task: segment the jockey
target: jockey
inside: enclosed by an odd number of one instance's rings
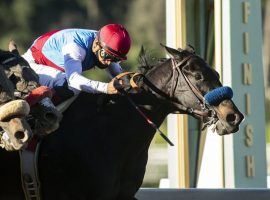
[[[32,45],[23,56],[29,63],[31,68],[38,74],[40,84],[53,89],[57,98],[62,101],[82,91],[93,93],[101,93],[114,94],[118,92],[113,85],[113,81],[106,83],[89,79],[80,74],[84,71],[93,68],[96,66],[102,69],[106,69],[112,78],[122,72],[121,66],[118,64],[123,60],[127,59],[126,55],[130,49],[131,43],[130,37],[126,29],[121,24],[107,24],[98,31],[83,29],[71,29],[57,30],[46,33],[35,40]]]

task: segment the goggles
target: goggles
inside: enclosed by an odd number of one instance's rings
[[[102,59],[105,60],[109,60],[113,62],[120,62],[121,60],[121,59],[114,56],[106,52],[106,50],[102,48],[102,49],[99,50],[99,54]]]

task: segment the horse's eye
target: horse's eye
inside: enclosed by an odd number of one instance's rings
[[[200,74],[195,74],[195,78],[196,80],[200,80],[203,79],[202,75]]]

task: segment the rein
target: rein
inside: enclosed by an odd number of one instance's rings
[[[204,97],[195,85],[191,83],[189,79],[182,70],[183,68],[187,63],[194,55],[189,55],[181,61],[179,63],[175,58],[171,58],[172,68],[172,76],[170,89],[169,95],[164,92],[158,88],[142,74],[141,73],[127,72],[120,74],[116,77],[116,79],[120,79],[126,75],[130,75],[131,76],[130,81],[131,88],[136,90],[140,88],[136,83],[134,80],[134,77],[139,76],[143,77],[143,81],[148,87],[154,93],[160,96],[166,100],[171,101],[172,103],[183,111],[189,114],[194,114],[203,118],[206,117],[211,119],[204,125],[210,125],[214,123],[216,119],[216,113],[215,109],[211,106],[206,104]],[[197,101],[201,109],[200,110],[182,105],[181,103],[174,100],[174,95],[180,75],[182,75],[186,83],[190,90],[197,99]]]
[[[149,119],[128,95],[128,92],[125,91],[123,86],[119,82],[120,79],[126,76],[130,76],[130,85],[133,89],[137,90],[140,88],[134,80],[134,77],[139,76],[143,76],[143,82],[155,93],[162,97],[171,102],[172,101],[175,106],[179,107],[184,111],[190,114],[195,114],[202,117],[207,117],[211,119],[203,125],[205,126],[215,123],[216,119],[216,113],[214,109],[209,107],[205,102],[205,100],[203,96],[196,86],[193,85],[187,76],[183,73],[182,68],[186,65],[187,61],[191,59],[195,55],[189,55],[188,57],[184,58],[181,62],[177,63],[176,59],[171,58],[172,64],[172,70],[171,89],[168,95],[158,88],[142,74],[138,73],[130,72],[125,72],[120,74],[115,77],[115,86],[119,93],[125,96],[131,104],[148,123],[151,126],[157,131],[158,131],[163,138],[173,147],[173,143],[167,138],[163,132],[159,130],[157,126]],[[196,109],[192,108],[186,107],[178,102],[174,101],[174,94],[176,89],[180,74],[183,76],[186,83],[196,98],[201,108],[201,110]]]

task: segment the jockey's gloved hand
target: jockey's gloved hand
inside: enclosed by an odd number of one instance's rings
[[[115,78],[114,77],[108,85],[108,89],[110,86],[110,89],[112,93],[107,92],[109,93],[107,94],[124,94],[130,89],[130,85],[126,84],[129,83],[129,79],[126,80],[126,79],[122,77],[123,78],[119,79],[116,77]]]
[[[117,94],[118,92],[118,90],[114,87],[114,83],[115,79],[112,79],[108,84],[107,89],[107,93],[110,94]]]
[[[125,91],[125,87],[123,81],[123,80],[115,78],[112,80],[114,80],[113,83],[114,88],[119,92],[117,93],[123,94],[127,91]]]

